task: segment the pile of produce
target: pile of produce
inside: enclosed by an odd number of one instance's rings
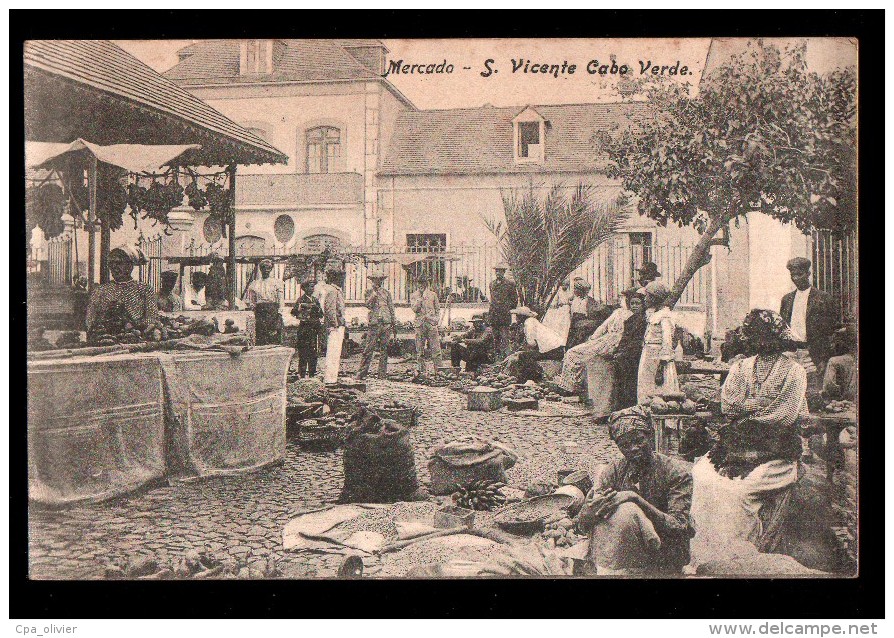
[[[540,537],[549,548],[564,547],[570,547],[578,543],[583,537],[575,533],[574,529],[575,527],[574,522],[568,516],[563,513],[559,513],[550,517],[543,522],[545,528]]]
[[[698,405],[693,401],[689,399],[681,392],[676,394],[668,394],[663,396],[654,396],[649,404],[649,408],[652,414],[659,415],[694,415],[698,410]]]
[[[557,393],[534,382],[529,380],[524,384],[515,384],[507,391],[502,394],[502,398],[513,400],[532,399],[543,400],[556,402],[561,401],[562,397]]]
[[[157,580],[190,579],[199,580],[217,578],[249,578],[253,579],[266,578],[275,578],[281,576],[279,568],[272,558],[255,561],[250,564],[232,559],[228,556],[219,557],[206,552],[191,551],[178,560],[166,563],[148,555],[137,555],[126,559],[109,562],[105,570],[105,578],[113,580],[120,579]]]
[[[485,478],[464,486],[457,484],[451,497],[454,504],[460,507],[477,511],[490,511],[505,504],[506,499],[501,490],[506,484],[502,482],[491,482]]]
[[[147,342],[159,342],[170,338],[162,325],[158,324],[152,324],[141,330],[129,321],[121,324],[113,319],[100,324],[88,333],[87,346],[107,346],[137,344]]]
[[[831,401],[825,405],[823,411],[829,413],[854,413],[856,410],[854,402],[843,400],[834,400],[836,401]]]
[[[210,336],[216,333],[217,329],[212,320],[201,318],[190,318],[183,315],[174,317],[160,316],[160,322],[164,329],[166,334],[165,339],[176,339],[195,334],[198,335]]]
[[[323,413],[353,412],[358,405],[359,394],[355,389],[335,387],[326,387],[319,378],[299,379],[287,384],[288,406],[304,406],[310,404],[320,404],[326,408]]]

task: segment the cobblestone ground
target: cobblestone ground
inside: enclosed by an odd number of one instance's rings
[[[310,452],[289,441],[284,463],[247,475],[166,484],[115,501],[51,511],[32,508],[29,519],[29,552],[32,579],[102,579],[106,563],[146,552],[168,564],[195,550],[226,554],[243,564],[275,560],[286,578],[334,577],[341,556],[285,552],[281,547],[281,528],[302,509],[333,503],[339,496],[343,482],[341,452]],[[510,444],[519,452],[519,462],[507,472],[509,485],[523,490],[533,481],[555,482],[558,469],[590,469],[617,454],[603,426],[595,426],[582,407],[571,417],[522,417],[497,413],[470,412],[465,409],[466,397],[446,388],[433,388],[405,383],[369,380],[367,394],[416,406],[422,411],[419,423],[412,431],[418,477],[425,484],[428,480],[427,460],[438,443],[471,433]],[[345,373],[356,369],[357,360],[345,361]],[[406,364],[392,367],[405,370]]]

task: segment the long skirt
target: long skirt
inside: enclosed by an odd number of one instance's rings
[[[283,318],[280,313],[279,304],[275,303],[257,303],[255,309],[255,321],[256,345],[282,345]]]
[[[655,383],[655,376],[658,368],[661,345],[646,344],[642,351],[639,367],[637,393],[638,403],[647,402],[651,397],[679,391],[679,382],[674,361],[666,363],[664,369],[664,383],[660,386]]]
[[[644,573],[655,568],[659,562],[659,551],[661,540],[653,525],[638,505],[627,502],[620,505],[611,516],[596,523],[590,534],[588,561],[596,567],[597,575],[628,575]]]
[[[586,364],[586,382],[588,397],[592,405],[594,417],[604,417],[610,415],[614,408],[615,400],[614,365],[612,361],[602,356],[591,357]]]

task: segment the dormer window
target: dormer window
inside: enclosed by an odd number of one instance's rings
[[[240,56],[240,75],[261,74],[268,74],[272,72],[273,60],[273,44],[271,40],[246,40],[241,43]]]
[[[528,107],[514,118],[515,149],[514,153],[516,162],[521,163],[529,162],[533,163],[544,162],[544,140],[547,121],[533,108]]]

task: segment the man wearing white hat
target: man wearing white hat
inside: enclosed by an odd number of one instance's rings
[[[367,275],[371,285],[366,293],[366,305],[369,310],[368,329],[360,365],[355,379],[362,380],[367,376],[374,354],[379,353],[378,378],[384,380],[387,376],[388,346],[392,334],[397,339],[396,320],[391,294],[381,285],[388,276],[380,272],[371,272]]]

